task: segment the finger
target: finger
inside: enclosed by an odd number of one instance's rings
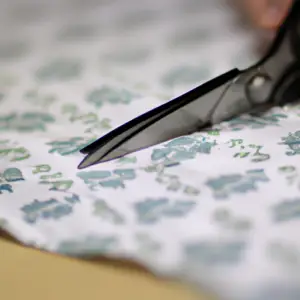
[[[245,8],[248,12],[248,14],[253,22],[255,24],[260,27],[268,29],[275,29],[280,26],[286,16],[291,5],[293,0],[243,0],[244,2]]]

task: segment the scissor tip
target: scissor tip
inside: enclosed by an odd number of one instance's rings
[[[85,159],[84,160],[80,162],[80,163],[77,167],[77,169],[81,170],[87,168],[89,166]]]

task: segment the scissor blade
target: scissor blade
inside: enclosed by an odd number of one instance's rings
[[[152,146],[179,136],[190,134],[206,126],[210,126],[210,117],[226,89],[240,73],[236,68],[202,85],[179,97],[142,115],[119,127],[82,150],[89,153],[80,164],[77,168],[82,169],[97,163],[103,162],[118,158],[130,153]]]

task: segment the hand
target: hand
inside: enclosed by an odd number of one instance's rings
[[[250,19],[255,25],[261,28],[274,30],[278,28],[284,20],[293,1],[294,0],[238,0],[242,5]]]

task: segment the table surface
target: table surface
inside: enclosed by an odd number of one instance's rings
[[[144,300],[151,299],[194,300],[193,299],[207,300],[208,298],[195,293],[186,287],[177,283],[161,280],[141,269],[128,263],[116,262],[110,262],[99,259],[92,261],[83,261],[71,258],[63,257],[22,246],[6,238],[3,234],[0,240],[0,248],[1,250],[0,261],[2,271],[0,274],[0,299],[22,299],[41,300],[41,294],[44,300],[50,299],[63,300],[70,299],[74,300],[87,298],[88,299],[99,299],[99,295],[104,296],[110,300],[119,299],[140,299],[142,295]]]

